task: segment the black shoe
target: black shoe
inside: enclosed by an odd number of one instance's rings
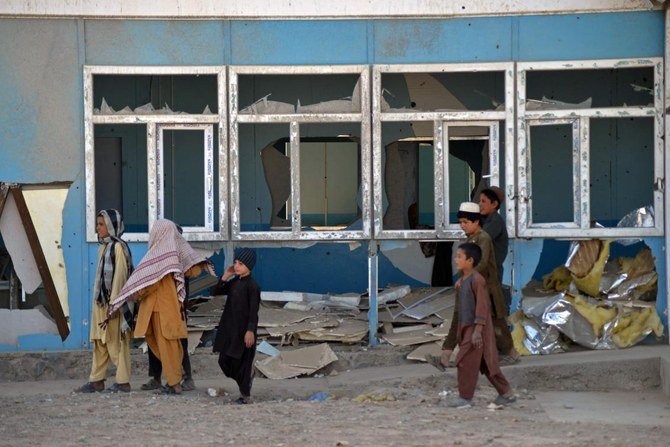
[[[102,392],[104,389],[104,381],[99,381],[97,382],[88,382],[82,386],[76,389],[75,388],[75,392],[82,393],[89,393]]]
[[[160,380],[154,379],[156,378],[151,378],[148,382],[142,385],[141,386],[141,390],[153,390],[160,389],[161,385]]]
[[[244,397],[240,396],[235,402],[236,404],[243,405],[250,404],[252,403],[249,397]]]
[[[122,384],[114,383],[114,384],[104,391],[104,392],[111,393],[116,393],[120,392],[127,393],[131,391],[131,387],[129,383]]]
[[[178,384],[173,386],[166,385],[161,387],[159,391],[158,390],[159,394],[174,395],[180,395],[182,390],[181,385]]]

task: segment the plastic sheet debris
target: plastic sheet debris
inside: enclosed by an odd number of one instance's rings
[[[396,401],[396,397],[391,394],[362,394],[352,399],[352,400],[358,403],[375,402]]]
[[[335,398],[335,396],[329,393],[325,392],[321,392],[313,394],[307,399],[310,401],[322,401],[331,400]]]
[[[570,272],[570,283],[566,286],[565,273],[560,266],[543,278],[543,284],[531,281],[522,291],[521,311],[511,317],[515,325],[512,335],[516,349],[523,354],[542,354],[564,350],[565,339],[591,349],[608,349],[625,348],[638,343],[651,334],[661,338],[664,329],[654,303],[658,290],[658,274],[655,267],[655,260],[649,248],[644,246],[634,257],[609,260],[609,241],[594,240],[574,242],[571,246],[566,264]]]
[[[276,348],[268,343],[267,341],[263,340],[262,342],[257,345],[257,351],[263,354],[264,354],[268,355],[272,357],[276,356],[280,354],[280,351]]]
[[[650,205],[634,210],[627,214],[617,223],[617,227],[622,228],[653,228],[655,225],[655,214],[653,206]],[[632,245],[642,240],[640,239],[625,239],[617,241],[617,242],[623,245]]]

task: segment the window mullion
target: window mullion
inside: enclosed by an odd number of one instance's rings
[[[157,130],[157,125],[154,123],[147,123],[147,155],[148,209],[148,228],[152,228],[154,223],[162,213],[162,172],[163,168],[162,157],[162,140]]]
[[[445,152],[445,147],[448,148],[448,139],[445,137],[447,133],[447,128],[442,121],[434,121],[433,133],[434,137],[434,209],[435,229],[438,235],[446,231],[448,224],[448,149]]]
[[[583,229],[590,229],[590,139],[589,135],[590,125],[590,119],[586,117],[582,117],[576,123],[578,135],[577,142],[578,165],[579,167],[578,179],[579,183],[575,185],[575,211],[579,213],[575,217],[579,219],[574,221]]]
[[[291,184],[291,202],[292,214],[291,219],[293,236],[298,237],[301,231],[301,217],[300,194],[300,131],[298,122],[292,121],[290,124],[290,162]]]

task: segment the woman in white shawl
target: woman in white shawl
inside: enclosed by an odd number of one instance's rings
[[[103,390],[109,360],[116,365],[116,381],[108,390],[126,392],[130,391],[130,355],[129,344],[131,335],[133,316],[133,302],[127,302],[116,309],[111,318],[107,318],[111,302],[116,299],[132,271],[132,258],[128,245],[121,237],[124,231],[124,224],[120,213],[113,209],[100,211],[96,218],[96,229],[99,244],[97,265],[94,283],[90,337],[93,347],[93,359],[89,382],[78,389],[79,392],[94,392]]]

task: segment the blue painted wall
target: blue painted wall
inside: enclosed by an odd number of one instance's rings
[[[0,346],[0,350],[77,349],[88,347],[91,278],[96,246],[85,242],[85,219],[82,68],[84,64],[120,65],[323,64],[352,64],[547,60],[662,56],[664,43],[663,12],[650,12],[528,17],[511,17],[435,20],[279,21],[218,21],[42,20],[0,19],[0,143],[0,180],[15,182],[73,181],[64,210],[63,249],[67,265],[72,333],[63,344],[57,338],[40,335],[22,337],[17,346]],[[316,291],[362,290],[367,286],[365,248],[352,251],[344,244],[320,244],[295,253],[290,249],[262,250],[257,276],[265,289],[312,289]],[[512,245],[519,267],[518,279],[531,277],[538,265],[529,261],[543,253],[541,241],[517,241]],[[381,256],[380,282],[412,282]],[[666,267],[661,254],[663,240],[656,240],[659,275],[665,280]],[[139,261],[145,247],[133,243],[134,257]],[[665,293],[659,295],[658,310],[665,309]],[[296,268],[305,271],[295,275]]]

